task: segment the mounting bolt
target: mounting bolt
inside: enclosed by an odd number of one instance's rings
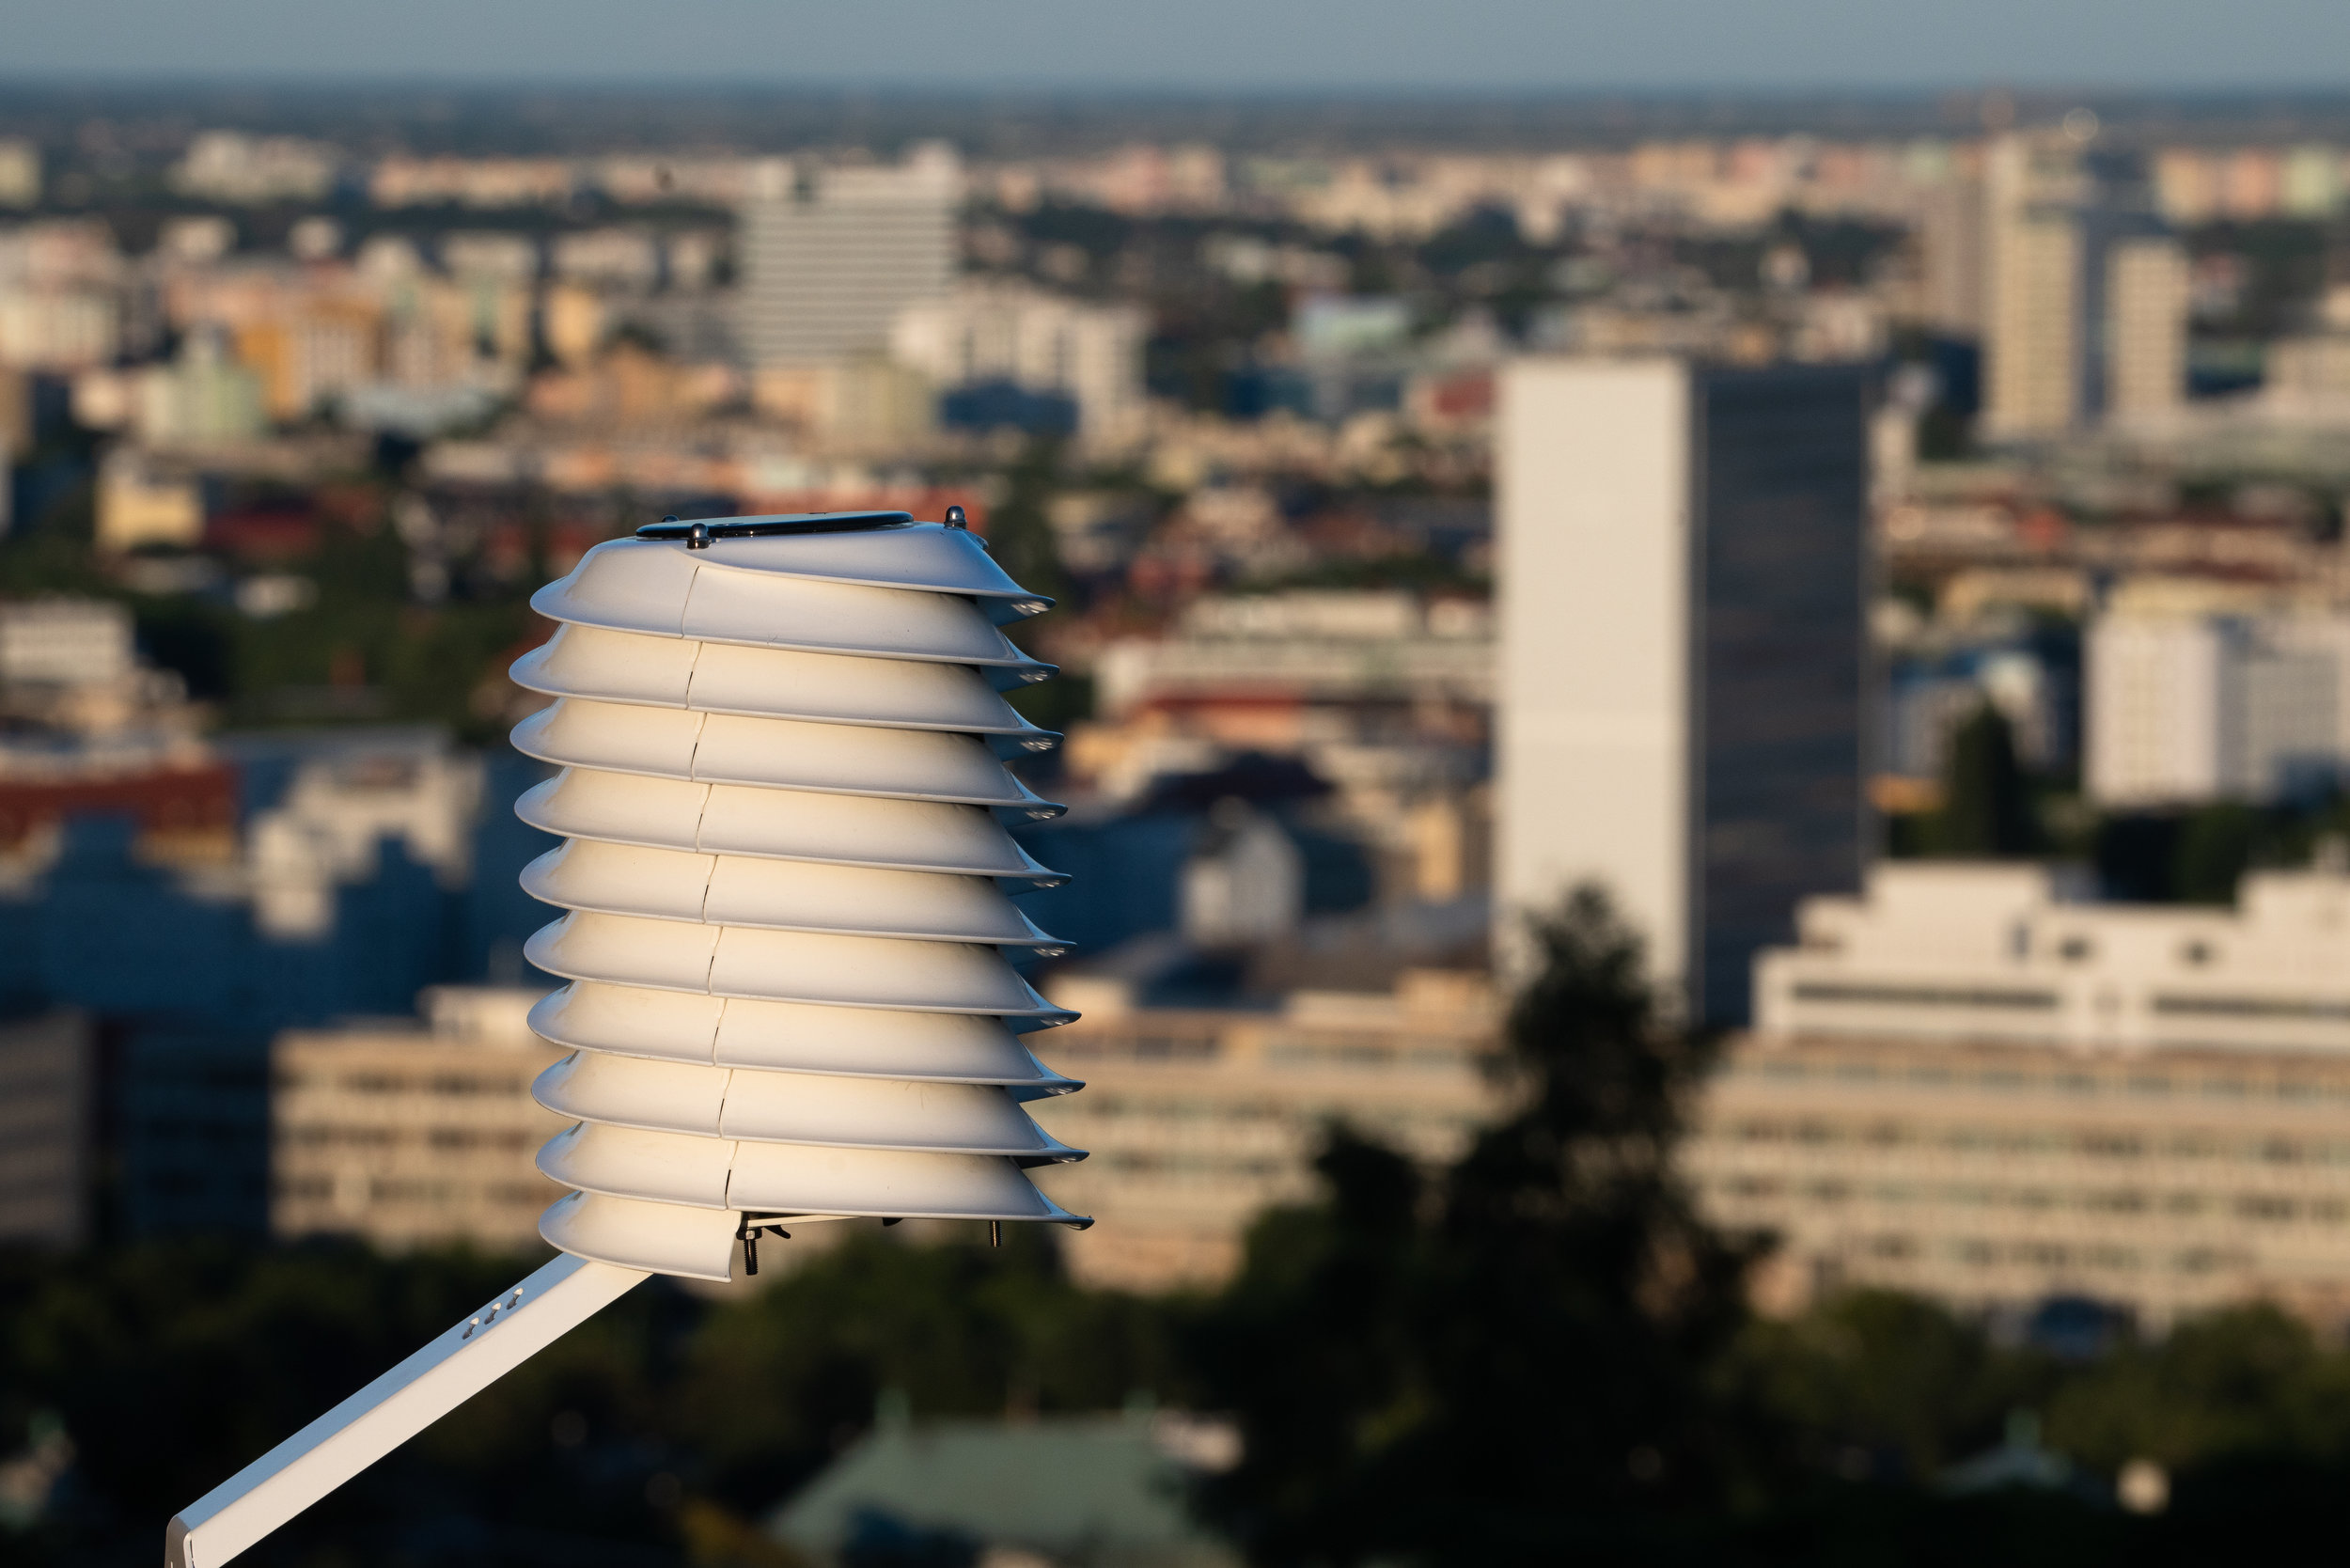
[[[691,550],[700,550],[710,548],[713,541],[713,533],[706,523],[697,522],[691,526],[686,537],[687,547]]]
[[[943,525],[951,529],[964,530],[968,527],[967,516],[964,508],[958,504],[947,508]]]

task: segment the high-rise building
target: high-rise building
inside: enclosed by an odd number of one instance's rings
[[[886,353],[892,324],[905,306],[947,294],[955,271],[954,218],[961,192],[960,168],[951,149],[929,146],[899,166],[798,168],[786,165],[768,171],[767,186],[744,209],[738,232],[743,343],[752,366],[764,368]]]
[[[1983,416],[1987,432],[1999,438],[2059,434],[2073,426],[2081,409],[2083,382],[2082,234],[2076,209],[2080,182],[2076,150],[2065,142],[2007,136],[1988,149],[1984,189],[1986,248]]]
[[[1983,192],[1985,285],[1983,427],[1995,440],[2053,437],[2097,417],[2144,418],[2175,409],[2185,393],[2185,346],[2188,304],[2185,258],[2156,217],[2154,192],[2138,162],[2118,155],[2091,156],[2070,136],[2000,136],[1986,149]]]
[[[2184,402],[2186,375],[2186,354],[2188,308],[2188,265],[2184,251],[2175,241],[2158,236],[2118,241],[2107,252],[2106,286],[2106,415],[2123,420],[2170,414]]]
[[[1983,180],[1979,169],[1953,169],[1923,194],[1919,210],[1918,235],[1921,277],[1921,309],[1926,323],[1936,330],[1966,337],[1979,337],[1983,329],[1985,307],[1985,223]]]
[[[1733,370],[1664,360],[1530,359],[1507,367],[1502,379],[1497,488],[1501,636],[1496,931],[1507,964],[1522,913],[1555,907],[1572,885],[1602,883],[1647,938],[1652,971],[1683,990],[1695,1016],[1730,1022],[1745,1017],[1750,955],[1789,934],[1799,898],[1856,886],[1862,863],[1864,519],[1867,490],[1865,372],[1848,366]]]

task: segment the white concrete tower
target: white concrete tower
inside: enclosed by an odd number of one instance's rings
[[[1758,946],[1788,940],[1798,898],[1857,886],[1862,856],[1862,683],[1866,459],[1864,374],[1857,368],[1708,368],[1670,360],[1535,359],[1509,366],[1502,384],[1496,497],[1502,634],[1496,931],[1503,964],[1512,963],[1524,911],[1553,908],[1576,882],[1599,881],[1648,939],[1653,973],[1682,989],[1695,1015],[1727,1023],[1746,1016],[1749,958]]]

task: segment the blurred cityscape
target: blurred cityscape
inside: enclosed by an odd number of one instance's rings
[[[2330,1344],[2350,1318],[2350,103],[2076,102],[1995,94],[1853,104],[1263,106],[769,101],[16,90],[0,102],[0,1231],[20,1296],[53,1258],[126,1246],[363,1243],[377,1255],[528,1252],[553,1185],[528,1157],[561,1124],[528,1091],[558,1050],[531,1035],[523,865],[552,843],[508,808],[544,772],[502,738],[539,703],[505,669],[554,630],[525,601],[597,542],[660,518],[962,506],[1009,572],[1059,603],[1026,637],[1062,675],[1018,700],[1066,742],[1024,770],[1068,815],[1020,829],[1025,848],[1071,880],[1022,901],[1070,949],[1032,977],[1082,1020],[1034,1043],[1088,1091],[1035,1109],[1085,1160],[1042,1178],[1096,1228],[1058,1241],[1063,1290],[1201,1300],[1231,1284],[1266,1210],[1311,1202],[1334,1124],[1440,1167],[1513,1104],[1490,1064],[1533,954],[1524,920],[1596,884],[1639,938],[1669,1011],[1719,1040],[1677,1165],[1707,1221],[1772,1242],[1747,1291],[1775,1322],[1897,1292],[2015,1354],[2080,1358],[2261,1302]],[[1229,1562],[1151,1477],[1230,1467],[1233,1428],[1120,1400],[1122,1362],[1040,1425],[959,1416],[917,1441],[901,1391],[839,1393],[789,1480],[685,1530],[696,1562],[949,1562],[942,1538],[887,1534],[997,1466],[1084,1474],[1108,1513],[957,1500],[989,1564]],[[1,1386],[0,1544],[72,1509],[70,1425]],[[1988,1403],[1952,1486],[2088,1482]],[[2158,1513],[2166,1472],[2081,1440],[2108,1501]],[[618,1464],[655,1509],[680,1507],[681,1470],[663,1457]],[[557,1448],[588,1442],[576,1395],[551,1394]]]

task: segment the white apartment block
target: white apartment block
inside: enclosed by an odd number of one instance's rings
[[[132,617],[122,604],[105,601],[57,598],[0,604],[0,683],[70,686],[104,685],[131,676],[136,663]]]
[[[2090,903],[2058,872],[2034,865],[1888,861],[1872,869],[1865,897],[1807,899],[1799,916],[1799,945],[1767,951],[1756,960],[1756,1033],[1770,1038],[1841,1036],[1989,1042],[2081,1051],[2208,1048],[2296,1049],[2350,1055],[2350,877],[2326,872],[2265,872],[2246,877],[2238,908]]]
[[[900,312],[890,331],[890,354],[943,390],[986,382],[1007,382],[1026,391],[1061,394],[1074,404],[1079,437],[1092,446],[1116,446],[1137,436],[1145,410],[1143,359],[1147,316],[1136,306],[1088,304],[1021,285],[971,282],[946,298],[918,301]]]
[[[1084,1011],[1079,1023],[1026,1038],[1050,1066],[1088,1083],[1085,1093],[1032,1103],[1027,1109],[1057,1137],[1091,1152],[1089,1160],[1035,1173],[1056,1200],[1100,1222],[1063,1243],[1072,1272],[1091,1282],[1139,1291],[1219,1284],[1237,1267],[1247,1228],[1268,1205],[1311,1201],[1318,1191],[1310,1164],[1334,1119],[1431,1163],[1454,1159],[1498,1104],[1480,1065],[1496,1043],[1500,1009],[1481,976],[1446,971],[1405,971],[1391,995],[1295,991],[1278,1012],[1136,1008],[1119,981],[1070,975],[1049,985],[1055,1001]]]
[[[2227,799],[2264,801],[2330,786],[2350,763],[2350,616],[2310,613],[2260,618],[2108,613],[2092,621],[2085,644],[2085,784],[2092,799],[2114,808],[2163,807]]]
[[[284,1033],[272,1045],[273,1234],[351,1234],[388,1248],[464,1243],[485,1247],[536,1248],[538,1215],[564,1191],[534,1168],[534,1152],[568,1123],[530,1099],[530,1081],[565,1053],[531,1033],[524,1021],[540,990],[443,986],[425,993],[423,1024],[400,1020]]]
[[[2236,909],[2097,905],[2069,898],[2063,879],[2038,866],[1913,863],[1877,866],[1865,897],[1808,900],[1798,946],[1765,952],[1757,963],[1758,1022],[1707,1089],[1684,1165],[1712,1219],[1777,1233],[1781,1244],[1766,1285],[1789,1299],[1846,1284],[1914,1290],[1967,1309],[2025,1308],[2053,1295],[2080,1294],[2126,1305],[2154,1325],[2231,1302],[2266,1296],[2336,1327],[2350,1314],[2350,874],[2274,872],[2247,878]]]
[[[1188,607],[1172,636],[1112,640],[1097,654],[1094,675],[1099,710],[1121,717],[1149,703],[1173,701],[1241,690],[1280,694],[1301,702],[1393,702],[1488,707],[1494,699],[1495,666],[1492,617],[1484,604],[1463,600],[1421,601],[1404,592],[1301,589],[1261,595],[1200,598]]]
[[[905,306],[948,293],[956,265],[954,222],[963,191],[960,165],[950,149],[923,147],[901,165],[801,168],[786,163],[762,169],[760,193],[744,208],[738,233],[743,342],[755,368],[805,366],[845,358],[886,354],[893,322]]]
[[[397,840],[409,860],[431,868],[443,886],[461,887],[471,871],[472,834],[482,806],[483,766],[480,759],[432,729],[390,729],[348,730],[330,742],[312,743],[277,803],[252,817],[241,864],[211,879],[216,895],[249,898],[258,929],[275,940],[318,938],[332,929],[339,888],[371,875],[384,840]],[[247,740],[231,756],[266,750],[266,740]]]

